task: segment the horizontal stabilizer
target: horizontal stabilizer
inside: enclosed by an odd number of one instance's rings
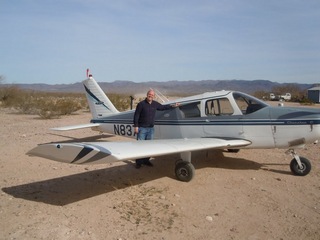
[[[204,138],[193,138],[191,139],[173,139],[161,140],[141,141],[119,142],[99,142],[77,143],[52,143],[39,145],[27,153],[28,155],[41,157],[62,162],[78,164],[82,164],[103,163],[128,160],[133,160],[138,158],[159,156],[163,155],[209,149],[221,149],[243,147],[251,144],[251,142],[246,140],[236,139]]]
[[[51,128],[51,130],[58,131],[62,131],[75,130],[79,129],[90,128],[100,126],[100,124],[98,123],[91,123],[89,124],[83,124],[79,125],[67,126],[61,127]]]

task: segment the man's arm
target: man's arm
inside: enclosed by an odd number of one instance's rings
[[[140,116],[142,109],[141,103],[138,103],[138,104],[135,111],[134,115],[133,124],[134,122],[134,127],[138,127],[138,124]]]
[[[163,105],[159,103],[158,103],[157,110],[163,111],[164,110],[168,110],[179,106],[181,104],[177,103],[170,105]]]
[[[138,125],[139,120],[142,109],[142,107],[141,103],[138,103],[138,104],[135,111],[134,116],[133,122],[134,126],[133,124],[134,129],[134,133],[138,134],[139,130]]]

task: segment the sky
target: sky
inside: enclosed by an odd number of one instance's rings
[[[112,82],[118,80],[126,80],[135,82],[183,80],[253,80],[262,79],[282,83],[320,83],[320,0],[314,0],[149,0],[4,0],[0,0],[0,75],[5,78],[4,83],[30,83],[67,84],[79,82],[86,78],[86,69],[89,68],[95,79],[102,82]]]

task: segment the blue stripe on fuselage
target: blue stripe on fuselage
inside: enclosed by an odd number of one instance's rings
[[[260,120],[252,120],[254,119],[247,120],[243,119],[237,120],[211,120],[208,122],[206,117],[205,119],[189,120],[171,120],[167,121],[163,120],[156,120],[154,125],[177,125],[181,126],[198,125],[210,126],[211,125],[311,125],[309,124],[315,125],[320,125],[320,120],[309,119],[285,120],[266,119]],[[133,124],[132,120],[120,119],[93,119],[90,123],[95,123],[116,124]]]

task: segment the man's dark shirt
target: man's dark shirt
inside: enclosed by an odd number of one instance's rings
[[[152,127],[154,126],[155,116],[156,111],[159,110],[161,111],[170,109],[173,107],[169,105],[163,105],[156,101],[152,101],[150,105],[146,99],[143,101],[139,102],[136,108],[134,116],[134,127]]]

